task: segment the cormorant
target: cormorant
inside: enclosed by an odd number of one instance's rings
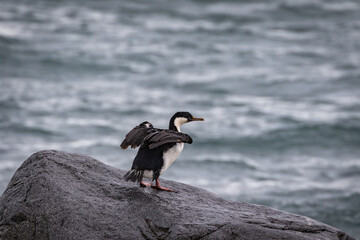
[[[185,143],[191,144],[193,141],[189,135],[180,132],[180,125],[193,121],[204,121],[204,118],[195,118],[188,112],[177,112],[171,117],[169,124],[169,129],[162,129],[154,128],[150,122],[145,121],[131,130],[126,136],[120,146],[123,150],[129,147],[133,148],[140,147],[136,156],[133,162],[131,170],[124,175],[125,181],[139,182],[142,187],[150,186],[155,189],[167,191],[174,191],[174,190],[160,186],[159,179],[160,175],[164,173],[167,168],[172,164],[182,151]],[[151,186],[151,183],[145,182],[143,181],[143,177],[157,181],[155,186]]]

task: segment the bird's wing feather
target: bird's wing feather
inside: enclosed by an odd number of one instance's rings
[[[168,130],[159,130],[157,131],[152,133],[145,137],[143,146],[141,147],[148,147],[151,149],[153,149],[165,144],[170,143],[178,143],[182,142],[187,143],[192,143],[192,139],[189,135],[182,133],[174,131]]]
[[[124,149],[128,148],[128,146],[131,146],[131,148],[135,148],[141,145],[146,136],[154,129],[150,123],[151,127],[150,127],[146,125],[140,124],[141,125],[137,126],[131,130],[128,134],[126,134],[125,138],[121,144],[120,146],[123,150]]]

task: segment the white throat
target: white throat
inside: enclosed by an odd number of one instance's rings
[[[174,122],[174,124],[178,131],[181,132],[180,130],[180,126],[187,122],[188,121],[187,118],[181,117],[177,117]]]

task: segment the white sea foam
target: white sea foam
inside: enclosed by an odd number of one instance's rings
[[[276,5],[274,4],[260,3],[249,3],[245,4],[239,3],[215,3],[208,6],[207,5],[206,11],[211,14],[221,14],[233,16],[250,16],[255,14],[256,13],[266,11],[270,11],[276,9]]]
[[[183,19],[178,18],[161,16],[162,17],[154,17],[147,19],[144,23],[146,28],[153,30],[158,30],[181,31],[194,31],[198,30],[217,31],[223,31],[232,29],[236,26],[231,22],[217,23],[216,24],[212,22],[204,20],[199,20],[191,21]]]
[[[332,104],[320,103],[314,104],[310,98],[308,101],[283,101],[276,98],[269,97],[247,96],[242,97],[236,96],[232,96],[228,98],[228,101],[238,104],[244,104],[249,105],[250,108],[267,114],[276,116],[281,117],[290,117],[302,121],[329,123],[332,123],[341,119],[348,116],[348,113],[341,112],[337,111],[337,106]],[[262,121],[267,121],[263,119]]]
[[[343,1],[345,2],[339,2],[327,3],[322,5],[325,10],[339,12],[345,11],[349,11],[353,12],[354,11],[359,10],[359,5],[353,2],[347,2]]]
[[[19,163],[15,162],[16,161],[6,160],[2,160],[0,166],[0,171],[10,171],[8,170],[14,171],[18,166],[19,168]]]
[[[32,37],[32,32],[28,30],[25,26],[19,23],[10,22],[12,23],[6,22],[1,22],[0,20],[0,36],[6,37],[9,38],[13,38],[23,40],[28,39]]]

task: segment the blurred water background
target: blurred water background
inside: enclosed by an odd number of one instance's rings
[[[44,0],[22,1],[0,0],[0,192],[4,191],[13,173],[27,157],[38,150],[53,149],[86,154],[118,168],[129,169],[136,151],[123,151],[118,147],[124,136],[133,127],[146,119],[161,129],[167,127],[169,119],[176,111],[189,111],[195,116],[205,118],[206,122],[186,124],[181,130],[193,136],[194,144],[186,145],[182,155],[162,177],[202,187],[228,199],[260,204],[308,216],[339,228],[356,237],[360,235],[360,2],[355,0],[329,0],[217,1],[188,0],[176,1],[154,0],[56,1]]]

